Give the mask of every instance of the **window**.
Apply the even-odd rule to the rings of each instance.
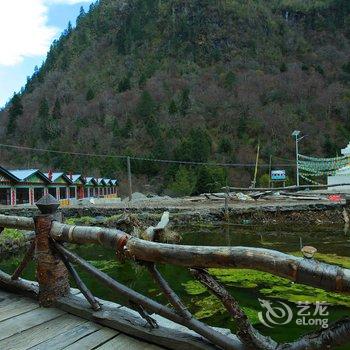
[[[57,198],[56,188],[50,187],[48,189],[48,193],[54,197]]]
[[[76,197],[76,190],[74,186],[69,188],[70,197],[71,199],[75,199]]]
[[[29,198],[29,188],[16,188],[16,204],[28,204],[30,203]]]
[[[11,203],[11,192],[10,188],[0,188],[0,205],[10,205]]]
[[[36,202],[40,200],[44,195],[44,188],[34,188],[34,202]]]
[[[61,187],[59,188],[60,192],[60,199],[66,199],[67,197],[67,191],[65,187]]]

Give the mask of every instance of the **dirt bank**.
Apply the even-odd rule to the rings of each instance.
[[[197,202],[193,201],[185,201],[173,203],[171,201],[157,202],[131,203],[133,204],[122,203],[111,206],[85,206],[65,207],[60,209],[66,219],[67,218],[87,216],[92,217],[108,217],[125,213],[135,214],[141,220],[148,222],[153,222],[165,211],[170,211],[172,222],[177,223],[218,222],[228,220],[234,223],[254,223],[258,224],[289,223],[317,224],[322,223],[344,223],[343,211],[345,207],[350,213],[350,207],[343,202],[339,203],[333,203],[329,201],[280,201],[233,202],[229,204],[228,211],[228,215],[225,215],[224,203],[220,201]],[[39,212],[35,207],[0,207],[0,214],[31,217]]]

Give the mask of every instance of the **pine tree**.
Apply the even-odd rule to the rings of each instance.
[[[131,119],[132,118],[128,118],[126,123],[123,129],[123,133],[125,138],[128,138],[132,136],[132,134],[134,127],[133,123]]]
[[[86,94],[86,100],[89,101],[93,100],[95,97],[95,93],[92,88],[89,88]]]
[[[72,31],[72,26],[71,21],[69,21],[67,27],[68,28],[64,30],[63,35],[65,37],[67,37],[71,35]]]
[[[17,124],[17,118],[23,114],[23,106],[22,104],[20,95],[15,93],[11,100],[11,106],[9,109],[8,115],[9,115],[7,127],[7,132],[6,132],[8,136],[14,134]]]
[[[56,120],[61,118],[62,117],[61,106],[60,100],[57,98],[56,98],[54,106],[52,113],[52,115],[53,119],[57,119]]]
[[[156,109],[156,105],[155,102],[149,92],[145,90],[142,94],[140,98],[139,102],[137,106],[137,114],[144,119],[150,119],[154,114]]]
[[[37,118],[39,123],[40,129],[41,138],[47,141],[50,136],[48,125],[50,121],[49,109],[49,105],[47,99],[43,98],[40,102]]]
[[[247,123],[244,115],[241,115],[239,119],[237,130],[237,136],[240,138],[242,138],[246,132],[247,128]]]
[[[86,13],[83,6],[82,7],[81,5],[79,14],[77,18],[77,23],[81,22],[81,21],[86,15]]]
[[[169,106],[168,111],[170,115],[173,115],[177,113],[178,111],[177,105],[176,104],[174,100],[172,99]]]
[[[232,150],[232,145],[231,141],[227,138],[222,138],[220,141],[218,149],[219,154],[220,153],[225,153],[227,154],[231,152]]]
[[[183,89],[181,96],[180,110],[182,115],[185,116],[188,112],[188,111],[191,106],[190,95],[190,91],[188,88],[184,88],[186,89]]]
[[[233,88],[236,81],[236,75],[231,71],[229,71],[226,75],[224,81],[224,86],[227,90],[231,90]]]
[[[138,83],[140,88],[144,88],[146,84],[147,80],[147,78],[145,74],[143,73],[142,73],[139,79],[139,82]]]
[[[195,176],[192,171],[189,170],[184,167],[180,167],[176,173],[174,182],[169,186],[169,190],[175,194],[176,195],[180,195],[184,196],[187,195],[191,195],[193,192],[196,180]]]
[[[124,92],[130,89],[131,89],[131,83],[129,75],[125,77],[119,82],[118,87],[118,92]]]

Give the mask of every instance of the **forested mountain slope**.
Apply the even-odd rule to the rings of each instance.
[[[334,156],[350,139],[350,2],[346,0],[99,0],[86,14],[83,10],[77,19],[77,28],[68,27],[59,40],[54,42],[43,65],[34,72],[21,93],[15,96],[0,116],[0,142],[68,151],[135,155],[168,159],[238,163],[254,163],[258,139],[261,146],[261,162],[268,162],[270,154],[284,158],[294,158],[294,142],[290,134],[295,128],[307,135],[301,145],[301,153]],[[36,154],[31,163],[64,170],[72,170],[105,175],[125,166],[116,159],[103,159]],[[152,177],[161,172],[166,188],[175,179],[185,178],[190,191],[195,191],[192,179],[200,177],[205,170],[196,168],[161,167],[139,162],[132,165],[135,172]],[[28,153],[0,150],[2,164],[18,166],[27,164]],[[243,170],[230,172],[231,180],[240,179],[247,184],[251,171]],[[225,175],[216,169],[216,175],[223,183]]]

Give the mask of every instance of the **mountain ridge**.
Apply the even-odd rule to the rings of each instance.
[[[42,67],[36,70],[21,93],[17,95],[0,115],[0,142],[67,151],[91,150],[95,153],[126,154],[167,159],[238,163],[254,163],[257,144],[261,144],[261,161],[267,163],[270,155],[290,159],[294,157],[294,142],[290,134],[296,128],[309,136],[303,140],[301,153],[334,157],[350,138],[350,47],[349,42],[350,4],[343,0],[300,1],[296,0],[248,0],[243,3],[235,0],[208,1],[204,0],[140,1],[102,0],[90,6],[88,14],[81,10],[75,29],[69,25],[59,40],[54,42]],[[44,165],[68,171],[73,167],[79,171],[104,174],[116,169],[122,173],[126,165],[115,159],[98,160],[54,155],[34,155],[31,161],[33,165]],[[163,187],[170,187],[180,169],[175,167],[161,168],[157,165],[135,162],[133,166],[136,175],[160,178]],[[237,169],[218,175],[220,180],[248,184],[252,171]],[[1,156],[6,165],[27,164],[28,154],[1,150]],[[191,177],[199,177],[198,169],[180,170],[191,188]]]

